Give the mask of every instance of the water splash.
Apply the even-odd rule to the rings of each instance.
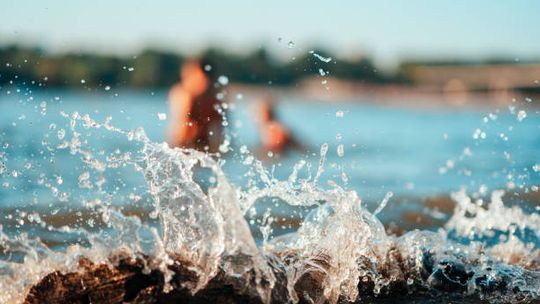
[[[334,184],[329,190],[319,187],[319,180],[324,170],[328,144],[322,145],[317,170],[313,176],[305,161],[297,162],[287,180],[277,180],[248,152],[242,153],[252,176],[251,183],[245,188],[236,187],[230,183],[222,169],[222,163],[211,155],[191,150],[170,148],[166,144],[150,142],[143,129],[125,131],[111,125],[111,118],[100,124],[87,115],[63,114],[69,121],[69,129],[57,139],[62,142],[53,148],[80,156],[81,162],[99,174],[126,165],[143,175],[153,204],[152,216],[159,218],[159,230],[135,217],[123,215],[107,204],[98,200],[86,206],[99,214],[107,229],[95,232],[81,228],[61,227],[58,232],[78,235],[82,241],[61,251],[52,249],[41,241],[24,235],[14,237],[0,231],[0,248],[5,258],[0,261],[0,277],[7,287],[0,290],[1,303],[20,302],[30,286],[51,271],[77,271],[82,256],[91,257],[94,262],[111,263],[108,257],[112,250],[121,248],[134,256],[144,253],[155,256],[157,263],[147,267],[162,270],[167,281],[173,276],[168,267],[172,262],[171,255],[190,263],[198,277],[185,285],[193,294],[200,290],[223,268],[231,276],[255,282],[260,297],[268,303],[276,279],[265,257],[274,255],[285,270],[290,301],[337,302],[341,300],[356,301],[364,289],[370,289],[375,296],[383,295],[397,284],[410,292],[419,290],[438,291],[450,290],[471,294],[492,302],[506,302],[519,300],[524,296],[532,299],[537,298],[540,285],[538,242],[540,228],[538,214],[528,214],[518,207],[505,207],[502,201],[502,192],[494,191],[489,206],[471,200],[464,191],[454,194],[456,210],[444,228],[437,232],[413,231],[399,237],[389,235],[377,217],[393,194],[389,192],[373,214],[367,210],[356,192],[343,189]],[[260,229],[264,237],[263,246],[258,246],[246,220],[255,206],[264,198],[277,198],[287,205],[308,207],[313,210],[301,222],[296,232],[269,239],[274,218],[270,213],[265,213]],[[128,141],[137,143],[140,148],[136,154],[114,153],[104,161],[95,156],[82,138],[80,129],[104,129],[121,135]],[[90,172],[82,171],[78,181],[81,187],[102,193],[104,181],[92,181]],[[249,256],[249,260],[240,266],[222,257],[240,255]],[[311,294],[297,294],[298,287],[308,283],[317,286]],[[300,178],[303,169],[309,170],[308,177]]]

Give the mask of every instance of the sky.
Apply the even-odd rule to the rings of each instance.
[[[52,52],[79,51],[93,51],[118,54],[134,54],[147,47],[157,47],[187,53],[194,53],[209,45],[240,52],[252,50],[257,47],[266,46],[279,56],[287,56],[292,52],[303,52],[314,46],[320,46],[344,56],[370,55],[382,67],[393,67],[402,59],[418,58],[439,59],[449,58],[478,59],[501,56],[517,59],[540,59],[540,1],[430,1],[426,0],[388,1],[308,1],[301,0],[243,1],[175,1],[105,0],[83,1],[46,0],[36,1],[20,0],[14,1],[0,0],[0,44],[17,43],[40,46]],[[293,50],[287,47],[289,41],[295,42]]]

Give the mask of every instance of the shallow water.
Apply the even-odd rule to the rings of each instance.
[[[529,117],[520,122],[507,108],[473,108],[455,109],[449,108],[415,109],[348,103],[316,103],[291,97],[278,106],[278,115],[311,151],[308,155],[293,154],[277,163],[273,173],[282,179],[288,175],[293,164],[301,158],[316,164],[320,145],[328,142],[327,167],[320,184],[325,185],[327,178],[341,184],[341,167],[348,177],[347,186],[362,193],[364,200],[380,201],[389,190],[400,196],[431,196],[458,191],[463,185],[473,192],[482,192],[505,187],[509,181],[521,190],[532,185],[538,185],[540,178],[532,169],[537,162],[540,149],[537,109],[529,110]],[[99,121],[111,116],[113,125],[126,130],[143,127],[151,140],[158,142],[163,140],[167,120],[160,120],[158,114],[167,113],[166,92],[90,92],[86,93],[48,90],[31,93],[13,91],[8,95],[5,87],[0,94],[0,128],[3,142],[10,144],[4,151],[15,169],[42,149],[41,143],[51,124],[55,124],[58,130],[67,128],[67,122],[59,116],[59,111],[87,113]],[[245,97],[241,100],[234,99],[236,106],[229,116],[234,152],[229,155],[225,170],[232,178],[244,169],[231,155],[239,153],[240,146],[245,145],[255,153],[258,141],[251,113],[250,99]],[[105,132],[93,132],[95,136],[94,149],[136,149],[128,142],[118,142],[114,136]],[[24,191],[6,191],[6,195],[14,195],[0,201],[0,205],[24,203],[29,200]],[[58,152],[55,156],[59,161],[54,165],[70,167],[69,158]],[[486,139],[474,139],[477,128],[486,134]],[[339,157],[336,152],[338,144],[344,144],[344,157]],[[18,178],[19,188],[32,187],[26,180]],[[41,116],[41,101],[47,101],[45,116]],[[70,172],[64,168],[57,168],[62,175]]]
[[[365,277],[374,282],[374,294],[383,293],[392,282],[403,281],[411,288],[436,288],[439,268],[435,267],[424,278],[416,261],[428,252],[439,267],[458,262],[475,278],[461,287],[472,294],[481,289],[486,278],[501,279],[530,297],[537,297],[540,236],[538,205],[540,138],[540,118],[536,109],[527,100],[510,103],[516,109],[406,109],[348,103],[336,104],[310,103],[292,98],[279,106],[279,115],[311,151],[307,154],[294,153],[278,160],[261,162],[256,157],[256,138],[247,100],[237,100],[228,118],[232,150],[218,160],[195,151],[174,150],[161,143],[167,122],[160,113],[167,113],[164,92],[139,92],[79,93],[60,91],[29,92],[3,88],[0,92],[0,137],[3,144],[0,205],[2,218],[0,278],[13,287],[0,292],[0,300],[17,302],[24,295],[20,292],[52,269],[69,270],[74,268],[78,255],[91,255],[96,261],[105,260],[112,248],[126,247],[133,252],[146,252],[162,258],[161,269],[166,270],[168,252],[178,253],[195,264],[201,277],[190,289],[201,289],[222,264],[221,256],[242,252],[253,257],[250,267],[255,270],[256,280],[275,280],[262,258],[263,254],[283,256],[292,251],[300,258],[286,265],[289,282],[297,282],[309,266],[325,272],[322,297],[335,301],[339,298],[355,300],[360,277]],[[396,267],[384,253],[396,247],[409,259],[407,277],[381,272],[381,267]],[[453,199],[423,200],[427,196],[443,196],[451,194]],[[262,298],[268,297],[268,286],[260,285],[258,290]],[[393,225],[399,228],[401,238],[389,234]],[[245,276],[249,269],[231,269],[236,275]],[[369,260],[371,267],[358,267],[359,260]],[[520,299],[514,294],[506,294],[502,301]],[[517,112],[522,109],[529,114],[519,121]],[[344,146],[342,157],[336,152],[339,144]],[[293,289],[289,286],[292,300],[296,300]]]

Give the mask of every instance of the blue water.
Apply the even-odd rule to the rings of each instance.
[[[302,158],[313,165],[312,172],[317,169],[320,145],[327,142],[330,146],[320,184],[325,185],[329,179],[346,188],[356,190],[365,201],[380,201],[389,190],[398,196],[422,197],[444,195],[465,187],[471,192],[477,192],[483,184],[488,191],[510,185],[517,192],[527,192],[531,186],[540,185],[540,172],[533,171],[533,166],[540,163],[540,117],[533,103],[524,105],[515,102],[517,109],[526,109],[528,116],[521,122],[506,108],[485,107],[477,108],[454,108],[432,107],[428,109],[349,102],[341,103],[324,103],[285,97],[277,108],[278,116],[308,149],[307,153],[293,153],[278,160],[264,162],[276,177],[285,178],[289,175],[293,164]],[[59,112],[87,114],[99,122],[111,115],[113,125],[125,129],[143,128],[153,141],[163,141],[167,122],[159,119],[158,113],[167,113],[166,91],[110,91],[90,92],[53,90],[31,91],[27,89],[1,88],[0,93],[0,149],[6,169],[0,177],[0,208],[13,208],[32,205],[48,205],[58,201],[49,188],[39,184],[40,174],[54,184],[60,175],[63,181],[55,184],[60,192],[70,192],[69,203],[76,204],[92,196],[92,191],[79,189],[77,178],[85,170],[79,156],[71,155],[67,149],[50,152],[43,146],[42,141],[58,144],[57,130],[64,127],[69,138],[68,121]],[[225,169],[235,183],[242,184],[247,179],[243,175],[247,170],[235,153],[244,144],[253,152],[257,151],[258,138],[250,100],[237,101],[229,114],[229,132],[233,139],[233,152],[226,158]],[[126,203],[129,193],[144,193],[144,180],[129,168],[120,168],[112,173],[105,173],[111,193],[115,193],[114,203]],[[81,130],[82,135],[95,154],[102,150],[107,154],[117,149],[123,152],[138,150],[136,144],[105,130]],[[473,135],[477,127],[487,135],[485,139],[474,139]],[[336,155],[337,144],[344,144],[344,157]],[[496,114],[496,120],[489,119],[488,113]],[[347,182],[342,179],[342,171],[348,176]],[[471,151],[471,155],[463,154],[466,147]],[[343,117],[337,117],[337,111],[343,111]]]

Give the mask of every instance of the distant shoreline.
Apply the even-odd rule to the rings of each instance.
[[[445,108],[452,109],[505,107],[513,103],[525,105],[532,108],[540,107],[540,93],[525,94],[517,91],[459,91],[445,92],[436,87],[389,84],[372,84],[356,81],[348,81],[332,78],[324,78],[325,82],[319,77],[305,80],[294,86],[286,86],[271,84],[263,85],[236,83],[232,83],[222,89],[227,92],[229,100],[236,101],[243,99],[255,101],[265,95],[270,94],[274,96],[277,102],[283,99],[299,98],[304,101],[322,103],[352,103],[411,108],[432,109]],[[145,88],[117,87],[89,86],[64,87],[28,86],[32,92],[53,92],[53,96],[59,92],[70,92],[88,95],[97,94],[105,94],[109,95],[120,94],[127,92],[147,93],[151,95],[167,94],[168,87]],[[23,87],[15,85],[0,86],[0,98],[9,90],[12,94]]]
[[[315,102],[332,103],[356,103],[413,108],[466,108],[505,107],[513,103],[527,103],[528,107],[539,107],[540,94],[526,94],[516,91],[466,91],[444,92],[434,87],[425,87],[388,84],[370,84],[340,80],[329,78],[323,85],[320,78],[303,81],[298,86],[292,87],[269,86],[234,84],[228,89],[232,95],[242,94],[254,98],[259,95],[268,94],[269,90],[279,100],[279,96],[295,96]],[[532,101],[527,102],[526,98]]]

